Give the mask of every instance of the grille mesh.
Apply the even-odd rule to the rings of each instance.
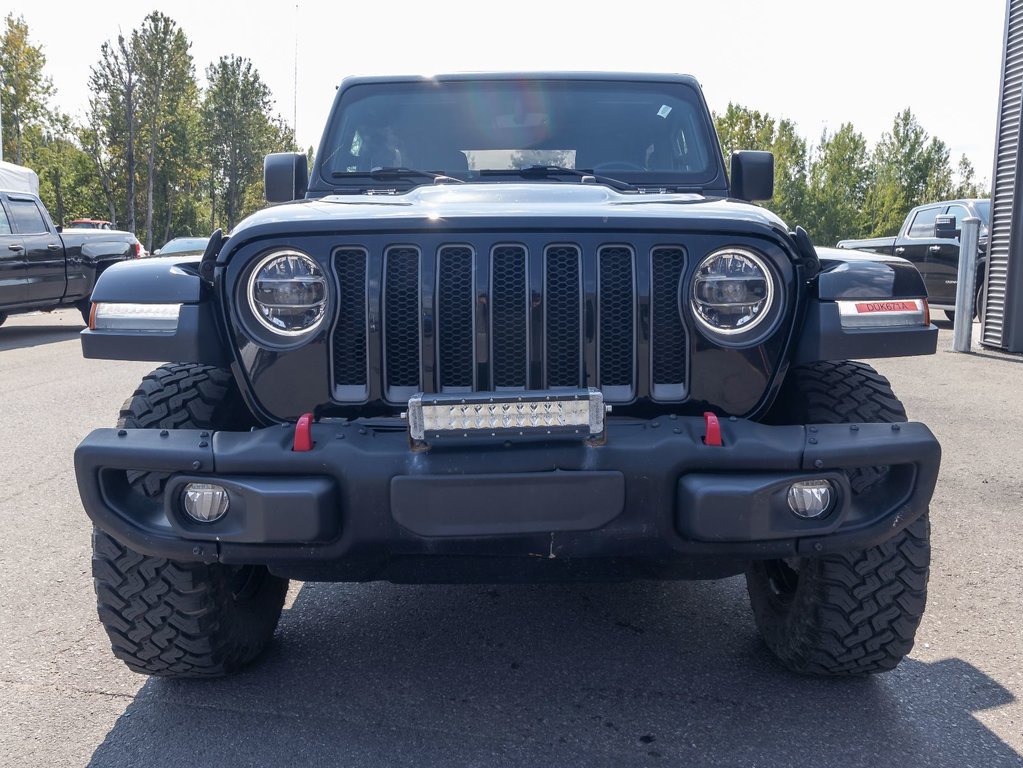
[[[361,249],[352,248],[335,251],[334,267],[338,280],[338,317],[333,336],[333,357],[335,384],[343,386],[367,386],[366,293],[366,252]]]
[[[394,247],[387,251],[385,259],[385,351],[386,383],[388,387],[419,387],[420,353],[419,254],[417,250],[409,247]]]
[[[501,246],[494,249],[492,256],[492,326],[491,330],[492,338],[493,382],[494,387],[523,388],[527,387],[527,335],[528,331],[527,314],[526,252],[522,246]]]
[[[652,252],[652,331],[651,335],[652,381],[656,384],[678,385],[685,383],[686,355],[686,338],[679,311],[678,299],[679,283],[684,264],[684,253],[680,247],[661,247]]]
[[[552,387],[581,387],[581,337],[580,330],[581,294],[579,250],[573,246],[551,246],[545,252],[546,345],[545,356],[547,386]]]
[[[439,255],[437,303],[440,387],[472,388],[473,384],[473,342],[474,338],[473,307],[473,252],[469,247],[453,246],[442,248]]]
[[[632,251],[625,247],[606,247],[600,250],[599,263],[599,377],[602,386],[630,386],[633,382],[634,360],[634,306],[635,296]]]

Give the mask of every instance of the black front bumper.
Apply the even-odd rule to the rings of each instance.
[[[704,419],[663,417],[652,421],[609,419],[606,445],[578,441],[480,442],[413,450],[399,423],[326,421],[312,425],[313,450],[293,452],[293,424],[244,432],[219,432],[98,429],[76,449],[75,464],[82,502],[96,525],[141,553],[181,560],[267,564],[277,572],[308,580],[485,581],[510,579],[720,576],[738,572],[750,560],[858,549],[883,542],[925,512],[935,487],[941,447],[924,424],[766,426],[742,420],[721,420],[722,446],[704,445]],[[193,522],[182,510],[181,495],[188,482],[214,482],[229,489],[230,511],[216,523]],[[837,494],[831,510],[819,519],[801,519],[790,512],[785,496],[792,481],[829,478]],[[136,470],[169,474],[164,494],[151,499],[131,489],[129,479]],[[852,494],[847,474],[856,467],[890,466],[881,481],[862,494]]]

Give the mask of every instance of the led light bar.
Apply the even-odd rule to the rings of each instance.
[[[563,435],[590,438],[603,434],[605,409],[602,392],[593,388],[586,390],[543,392],[530,392],[521,396],[492,393],[478,393],[462,395],[427,394],[419,393],[410,398],[408,405],[409,434],[413,441],[423,442],[430,439],[446,438],[527,436],[540,437]]]
[[[94,330],[124,330],[158,332],[171,332],[177,329],[181,304],[150,304],[107,302],[98,302],[93,305],[90,328]]]
[[[897,300],[865,300],[837,301],[842,328],[874,328],[920,326],[929,324],[929,310],[925,299],[901,299]]]

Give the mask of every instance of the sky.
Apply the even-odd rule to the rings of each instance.
[[[672,3],[637,0],[610,3],[518,0],[507,5],[482,2],[344,2],[237,0],[117,0],[73,5],[64,0],[12,0],[9,12],[26,19],[33,42],[42,45],[56,92],[55,106],[77,117],[85,114],[89,69],[99,58],[101,44],[139,26],[149,11],[158,10],[174,19],[188,36],[200,85],[208,65],[228,53],[249,58],[273,93],[277,111],[295,129],[299,145],[317,147],[337,84],[346,76],[481,71],[573,70],[687,73],[699,79],[711,109],[720,112],[733,102],[792,121],[811,144],[850,121],[872,145],[889,129],[896,114],[909,106],[927,132],[949,145],[953,167],[965,153],[982,181],[992,177],[1006,0],[860,0],[855,4],[824,0],[676,0]]]

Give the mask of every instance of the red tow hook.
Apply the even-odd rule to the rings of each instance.
[[[294,438],[293,451],[298,452],[303,452],[310,451],[314,445],[311,436],[311,427],[313,420],[313,413],[304,413],[298,420],[296,424]]]
[[[723,446],[723,444],[718,416],[711,412],[705,412],[704,415],[705,420],[706,432],[704,440],[704,444],[710,446]]]

